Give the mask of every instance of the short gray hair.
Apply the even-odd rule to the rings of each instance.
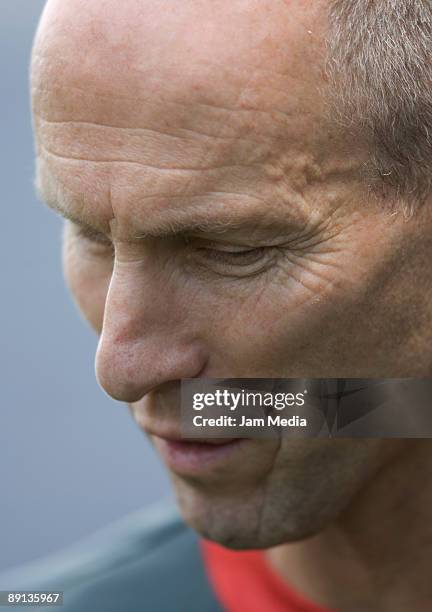
[[[371,154],[367,169],[371,185],[383,196],[411,203],[422,202],[432,195],[432,0],[329,0],[328,70],[332,91],[334,117],[343,127],[366,134],[371,147]]]

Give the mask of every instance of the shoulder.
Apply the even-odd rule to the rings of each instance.
[[[43,559],[0,575],[0,590],[60,590],[64,592],[64,604],[61,608],[62,612],[117,612],[121,610],[127,612],[160,610],[164,612],[215,612],[219,609],[206,577],[201,555],[198,537],[181,519],[174,504],[167,502],[130,515],[102,529],[72,547]]]

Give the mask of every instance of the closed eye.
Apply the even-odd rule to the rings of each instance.
[[[209,242],[201,241],[193,243],[189,245],[189,250],[188,259],[190,264],[194,264],[199,268],[208,273],[213,273],[219,276],[226,277],[240,278],[253,277],[262,273],[268,269],[274,262],[280,251],[279,247],[267,245],[257,246]]]
[[[260,260],[264,255],[266,251],[265,247],[250,248],[239,250],[221,249],[202,247],[197,249],[199,255],[207,260],[228,265],[241,266],[245,266],[253,264]]]

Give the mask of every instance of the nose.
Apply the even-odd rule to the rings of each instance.
[[[185,301],[187,297],[186,292],[176,287],[171,278],[168,283],[154,275],[150,278],[132,264],[115,264],[105,304],[103,325],[95,362],[97,380],[104,391],[114,399],[130,403],[136,402],[151,390],[167,382],[196,377],[205,368],[206,356],[193,325],[193,309]]]

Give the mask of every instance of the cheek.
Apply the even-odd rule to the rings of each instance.
[[[342,371],[350,365],[347,361],[348,356],[354,361],[359,358],[353,355],[351,342],[355,333],[357,348],[366,341],[363,337],[364,324],[358,317],[371,299],[367,287],[379,271],[373,260],[359,264],[358,243],[353,243],[351,253],[348,248],[334,254],[297,258],[288,258],[259,284],[252,284],[253,290],[241,299],[229,298],[215,310],[211,327],[212,343],[218,355],[221,368],[227,376],[258,377],[295,377],[332,376],[329,372]],[[339,360],[341,342],[348,343],[348,350]]]
[[[108,259],[83,255],[75,244],[65,235],[63,243],[63,270],[66,283],[78,308],[91,327],[99,334],[101,333],[103,320],[105,303],[112,272],[112,261]]]
[[[316,272],[306,260],[300,264],[287,262],[272,270],[265,278],[252,282],[249,289],[241,294],[232,287],[232,294],[221,299],[213,292],[213,302],[219,307],[207,308],[212,323],[207,325],[207,338],[212,347],[213,360],[222,376],[264,377],[304,376],[306,369],[317,356],[317,349],[322,350],[326,338],[322,338],[318,347],[317,340],[326,320],[334,318],[343,295],[340,285],[342,275],[332,266],[320,266]],[[298,361],[301,353],[304,360]]]
[[[215,310],[211,328],[213,346],[217,347],[218,364],[225,376],[252,377],[386,377],[425,376],[427,372],[421,360],[408,361],[412,345],[417,336],[416,322],[412,315],[420,297],[414,292],[413,273],[416,264],[412,260],[405,271],[401,266],[401,254],[408,260],[410,256],[399,225],[388,228],[377,220],[373,226],[369,223],[357,224],[326,251],[286,263],[273,274],[268,276],[264,285],[253,290],[241,301],[227,298],[224,304]]]

